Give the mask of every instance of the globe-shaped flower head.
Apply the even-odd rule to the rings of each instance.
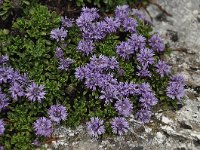
[[[116,117],[112,119],[111,122],[112,132],[119,135],[122,135],[128,132],[129,126],[129,125],[125,118],[121,117]]]
[[[55,122],[58,123],[62,120],[66,120],[67,115],[66,108],[64,106],[60,105],[52,105],[48,110],[48,114],[50,119]]]
[[[103,124],[104,123],[103,120],[102,120],[97,117],[93,117],[89,120],[91,121],[86,123],[87,124],[87,128],[88,134],[92,136],[97,138],[98,136],[103,134],[105,132],[105,128]]]
[[[53,132],[52,125],[52,124],[51,120],[46,118],[47,117],[41,117],[35,121],[33,127],[36,133],[36,135],[44,136],[46,137],[50,137],[52,132]]]
[[[26,92],[27,90],[26,97],[27,97],[29,101],[34,101],[32,102],[36,101],[41,102],[41,100],[45,98],[46,91],[45,93],[44,86],[42,85],[38,86],[37,84],[33,82],[32,84],[27,87]]]

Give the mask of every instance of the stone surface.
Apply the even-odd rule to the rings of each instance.
[[[173,51],[170,57],[168,58],[169,62],[173,67],[175,72],[180,72],[185,78],[187,87],[185,100],[181,103],[178,111],[174,112],[170,111],[161,113],[156,113],[155,116],[159,123],[153,120],[149,125],[145,126],[135,121],[133,116],[131,116],[130,121],[131,129],[127,136],[121,137],[111,137],[103,141],[91,139],[85,132],[84,126],[80,126],[75,130],[60,128],[55,131],[55,136],[63,137],[62,139],[52,143],[49,147],[50,149],[61,150],[199,150],[200,148],[200,0],[157,0],[157,3],[173,16],[171,17],[167,16],[157,7],[151,4],[147,9],[153,18],[154,30],[159,33],[164,40],[169,43]]]

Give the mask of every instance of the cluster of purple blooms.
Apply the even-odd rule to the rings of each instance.
[[[61,105],[57,104],[59,105],[52,105],[48,110],[48,114],[49,118],[43,117],[41,117],[35,121],[33,127],[36,133],[36,135],[48,137],[50,137],[53,131],[53,123],[58,124],[62,121],[66,120],[67,116],[67,112],[65,107]]]
[[[34,102],[36,101],[41,102],[45,97],[46,92],[43,85],[40,85],[40,86],[33,82],[29,81],[29,80],[26,74],[21,74],[17,71],[10,67],[6,64],[8,61],[8,56],[6,55],[0,57],[0,84],[2,88],[0,91],[0,105],[1,103],[0,110],[1,110],[6,108],[10,102],[11,101],[5,93],[3,93],[3,88],[5,84],[10,86],[9,87],[8,90],[11,98],[12,98],[13,101],[16,101],[23,97],[26,97],[29,101]]]
[[[52,30],[50,34],[51,34],[51,38],[56,40],[57,42],[61,41],[65,41],[63,40],[66,38],[67,34],[67,30],[65,30],[62,26],[61,28],[57,28]]]
[[[9,59],[7,55],[2,55],[4,56],[0,56],[0,112],[6,109],[10,103],[20,100],[22,97],[26,97],[29,101],[33,102],[37,101],[41,103],[44,98],[46,93],[44,89],[44,86],[40,85],[40,86],[33,82],[29,81],[29,80],[26,74],[21,74],[17,71],[10,67],[9,67],[7,63],[8,63]],[[0,134],[1,136],[4,132],[5,128],[4,129],[5,124],[3,120],[1,118],[0,121]],[[7,92],[5,94],[5,91],[9,91]],[[7,90],[4,88],[8,88]]]
[[[50,37],[58,42],[61,42],[59,41],[63,42],[67,36],[68,30],[66,29],[73,26],[73,24],[74,20],[69,18],[65,16],[61,18],[62,26],[60,28],[56,28],[51,31],[50,33]]]
[[[69,28],[73,26],[73,23],[74,21],[66,16],[61,18],[62,26],[59,28],[53,29],[50,34],[50,37],[58,42],[63,42],[67,36],[67,32],[68,32],[67,28]],[[64,58],[64,54],[63,50],[59,47],[57,47],[55,52],[55,56],[58,60],[59,61],[59,65],[58,69],[67,71],[72,63],[73,63],[73,60],[69,58]]]
[[[112,121],[111,126],[113,130],[113,133],[118,133],[116,134],[122,135],[126,133],[128,129],[128,123],[124,117],[129,117],[131,114],[133,109],[133,105],[128,97],[138,95],[140,95],[141,110],[136,114],[137,119],[144,123],[149,122],[151,115],[151,107],[155,105],[158,101],[154,95],[149,84],[147,83],[137,84],[125,82],[125,83],[117,81],[111,72],[112,71],[119,68],[119,65],[115,57],[110,58],[102,55],[100,55],[98,59],[95,54],[90,60],[90,62],[84,66],[76,69],[75,76],[80,80],[85,82],[86,87],[95,92],[98,87],[101,91],[100,99],[104,100],[108,103],[115,102],[114,106],[120,117],[114,118]],[[92,118],[90,122],[87,123],[87,129],[89,134],[95,137],[104,133],[105,132],[103,124],[103,121],[98,118]],[[110,71],[110,73],[107,72]]]
[[[138,94],[140,95],[139,101],[141,106],[141,108],[136,114],[136,118],[140,121],[144,123],[148,123],[150,120],[152,113],[151,108],[155,105],[157,104],[158,100],[153,93],[153,92],[150,85],[148,84],[150,83],[142,83],[141,85],[140,83],[139,90]]]
[[[115,16],[113,17],[106,17],[102,20],[98,21],[99,17],[98,10],[95,8],[83,8],[80,16],[76,21],[77,26],[79,27],[83,34],[83,38],[78,45],[77,50],[82,52],[82,53],[87,55],[92,53],[94,48],[94,42],[103,39],[108,34],[114,33],[115,32],[121,28],[125,31],[129,32],[133,35],[127,43],[126,42],[122,42],[118,47],[118,52],[121,57],[126,58],[128,59],[130,54],[133,54],[135,50],[139,48],[143,48],[145,44],[144,42],[145,38],[141,35],[137,35],[136,27],[138,26],[137,20],[129,16],[137,16],[140,20],[144,20],[145,17],[140,13],[136,13],[136,10],[131,11],[131,9],[126,5],[122,6],[118,6],[115,11]]]
[[[38,101],[38,102],[42,102],[42,99],[44,99],[46,93],[44,89],[44,86],[40,85],[39,87],[36,83],[30,81],[27,76],[26,74],[21,74],[17,71],[10,67],[9,67],[7,63],[8,63],[9,59],[7,55],[2,55],[4,56],[0,56],[0,112],[6,109],[10,103],[20,100],[22,97],[26,97],[29,101],[33,102]],[[1,118],[0,120],[0,135],[2,135],[4,133],[5,129],[5,124],[3,120]],[[5,87],[7,88],[8,86],[8,93],[5,93]]]
[[[63,42],[67,36],[67,32],[68,32],[67,28],[69,28],[73,26],[73,24],[74,20],[69,18],[66,16],[65,16],[61,18],[62,26],[59,28],[53,29],[50,34],[50,37],[58,42]],[[58,60],[59,61],[59,65],[58,69],[67,71],[72,63],[73,63],[73,60],[69,58],[64,58],[64,54],[63,50],[59,47],[57,47],[55,52],[55,56]]]
[[[163,52],[165,48],[165,46],[160,37],[159,36],[155,34],[155,35],[152,36],[149,40],[149,44],[154,51],[159,52]]]
[[[167,65],[165,61],[159,60],[157,64],[155,65],[156,69],[156,72],[160,74],[161,77],[164,77],[164,75],[169,75],[171,70],[171,66]]]
[[[82,33],[82,38],[77,45],[76,49],[84,55],[89,56],[91,53],[90,61],[86,65],[76,68],[75,76],[78,80],[83,81],[86,87],[94,92],[95,91],[100,91],[99,99],[108,104],[113,103],[117,113],[118,113],[118,117],[111,119],[111,125],[113,132],[119,135],[123,135],[128,131],[129,125],[125,118],[130,116],[134,107],[131,101],[131,97],[137,96],[140,104],[140,110],[136,112],[135,117],[143,123],[148,123],[152,115],[152,107],[158,103],[158,101],[149,83],[143,83],[137,84],[132,82],[122,82],[115,78],[116,71],[122,77],[125,71],[119,66],[118,57],[109,57],[102,55],[97,56],[93,54],[95,49],[96,43],[104,38],[109,34],[119,31],[124,31],[130,36],[125,41],[121,41],[116,47],[116,51],[117,55],[127,61],[129,61],[136,57],[137,69],[136,75],[143,77],[152,77],[152,71],[158,73],[160,77],[169,76],[171,68],[165,61],[156,59],[155,55],[163,52],[165,48],[165,44],[157,34],[151,36],[149,40],[148,40],[137,32],[138,20],[152,24],[145,18],[141,12],[136,9],[130,9],[128,5],[121,6],[117,6],[114,17],[106,17],[101,20],[97,9],[84,7],[79,17],[74,21],[70,19],[66,17],[62,17],[62,25],[60,30],[72,26],[74,22],[79,28]],[[184,94],[184,87],[183,78],[182,80],[178,77],[172,77],[170,82],[166,90],[167,92],[167,96],[171,98],[180,100]],[[90,121],[87,124],[87,130],[90,135],[97,137],[105,132],[104,121],[97,117],[92,117]],[[64,53],[61,48],[57,48],[55,54],[56,58],[60,60],[64,58]],[[58,33],[56,36],[55,32],[51,32],[51,37],[58,41],[58,40],[62,41],[65,37]],[[71,63],[70,61],[65,61],[66,66],[61,64],[65,62],[60,62],[60,69],[68,68]],[[63,34],[67,33],[67,29]]]
[[[97,138],[101,135],[105,133],[105,130],[104,121],[97,117],[92,117],[89,122],[86,123],[87,127],[87,131],[90,136]],[[111,128],[112,128],[112,132],[116,134],[121,136],[122,135],[126,134],[127,133],[129,128],[129,124],[125,118],[121,117],[117,117],[113,118],[110,122]]]

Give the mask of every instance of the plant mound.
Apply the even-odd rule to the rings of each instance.
[[[166,108],[170,106],[176,107],[177,102],[183,98],[184,94],[184,81],[182,76],[171,73],[171,67],[165,62],[164,57],[170,50],[163,42],[159,35],[152,33],[151,23],[137,9],[130,9],[128,5],[118,6],[115,10],[115,14],[112,16],[101,17],[96,8],[90,8],[84,7],[80,15],[77,19],[71,19],[65,16],[60,18],[53,12],[49,12],[47,8],[40,5],[36,5],[31,9],[26,11],[26,16],[22,18],[18,18],[14,23],[10,32],[3,30],[0,31],[0,45],[1,49],[0,68],[0,104],[1,115],[0,126],[0,143],[7,149],[30,149],[41,144],[46,141],[45,137],[50,138],[54,127],[62,123],[70,127],[75,127],[81,123],[85,123],[88,134],[96,138],[113,133],[119,135],[125,135],[129,130],[128,116],[134,115],[137,120],[143,123],[148,123],[155,110],[162,107]]]

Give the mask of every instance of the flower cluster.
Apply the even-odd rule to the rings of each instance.
[[[97,138],[98,136],[103,134],[105,132],[105,128],[103,122],[104,124],[103,120],[102,120],[97,117],[94,118],[93,116],[90,120],[91,121],[86,123],[87,125],[87,130],[88,134],[92,136]]]
[[[119,65],[115,57],[110,58],[103,55],[100,55],[99,58],[95,55],[93,55],[90,59],[90,63],[82,67],[78,67],[76,70],[75,75],[77,79],[81,80],[85,79],[85,83],[86,87],[94,91],[95,91],[97,87],[101,87],[102,88],[107,86],[110,82],[115,82],[116,84],[116,80],[113,78],[113,74],[107,74],[104,72],[111,70],[113,70],[119,68]]]
[[[11,97],[13,101],[16,101],[22,97],[27,97],[28,100],[34,102],[36,101],[41,102],[45,97],[46,92],[43,85],[38,86],[36,83],[29,81],[29,80],[26,74],[21,74],[17,71],[7,65],[6,62],[8,62],[8,56],[6,55],[0,57],[2,64],[2,66],[0,63],[0,84],[2,88],[6,83],[9,87],[8,90]],[[1,102],[0,110],[1,110],[7,107],[10,101],[8,97],[0,90],[0,104]]]
[[[159,52],[163,52],[165,48],[165,46],[163,42],[159,36],[155,34],[155,35],[152,36],[149,40],[149,44],[154,51]]]
[[[163,75],[169,75],[171,68],[171,66],[167,65],[166,62],[165,62],[161,60],[160,59],[156,65],[155,64],[156,68],[156,72],[158,72],[162,78],[163,77],[165,76]]]
[[[184,85],[184,80],[182,76],[178,75],[175,75],[171,77],[171,81],[169,83],[167,89],[167,96],[173,99],[175,99],[175,98],[179,100],[181,100],[181,99],[184,95],[184,87],[185,83]]]
[[[64,58],[64,54],[63,50],[59,47],[57,47],[55,52],[55,56],[58,60],[59,61],[59,65],[58,69],[67,71],[72,63],[74,62],[72,59],[68,58]]]
[[[130,116],[130,115],[132,112],[133,106],[129,99],[127,98],[123,99],[125,100],[119,100],[115,103],[115,107],[118,112],[118,114],[123,116],[126,117]]]
[[[57,28],[53,30],[52,30],[50,34],[52,39],[54,39],[58,42],[59,41],[64,41],[64,39],[65,39],[67,35],[67,31],[62,27],[61,28]]]
[[[58,42],[63,42],[67,36],[67,32],[68,32],[67,28],[69,28],[73,26],[73,24],[74,20],[66,17],[67,16],[61,18],[62,25],[61,28],[53,29],[50,34],[50,37]],[[57,47],[55,52],[55,56],[58,60],[59,61],[59,65],[58,69],[67,71],[72,63],[75,62],[72,59],[68,58],[64,58],[64,52],[61,47]],[[65,46],[67,46],[66,43]],[[87,47],[84,48],[87,49]]]
[[[60,105],[52,105],[48,110],[48,114],[50,119],[55,122],[58,123],[60,123],[61,120],[64,120],[62,121],[66,120],[67,115],[66,108],[64,106]]]
[[[49,119],[45,117],[41,117],[36,120],[33,125],[34,130],[36,134],[37,135],[41,136],[50,137],[53,131],[53,123],[59,124],[62,119],[62,121],[66,120],[67,116],[67,112],[65,107],[61,105],[57,104],[58,105],[53,105],[49,108],[47,114],[48,112]]]
[[[72,27],[73,25],[74,20],[69,18],[66,16],[62,17],[61,18],[62,26],[66,28]]]
[[[87,130],[88,134],[96,138],[106,132],[105,131],[104,121],[97,117],[93,117],[89,119],[91,120],[90,121],[86,123],[87,127]],[[125,134],[127,133],[129,128],[129,124],[126,120],[125,118],[121,117],[116,117],[112,119],[111,119],[110,123],[112,130],[113,133],[120,135],[120,136]]]
[[[125,118],[121,117],[116,117],[112,119],[111,124],[112,129],[113,133],[120,135],[122,135],[128,132],[129,127],[129,123],[127,122]]]
[[[94,46],[92,45],[94,45],[92,41],[90,40],[81,40],[78,45],[77,48],[77,50],[87,55],[88,55],[93,52]]]
[[[115,10],[115,14],[116,18],[118,18],[120,20],[124,20],[125,18],[129,18],[130,9],[128,5],[125,5],[121,6],[117,6]]]
[[[41,117],[35,121],[33,127],[36,133],[36,135],[40,135],[42,136],[49,137],[52,133],[53,132],[52,123],[53,122],[49,121],[51,120],[45,117]]]

